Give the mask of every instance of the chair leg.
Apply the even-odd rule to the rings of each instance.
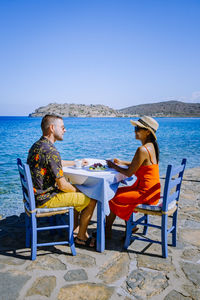
[[[124,245],[124,249],[127,249],[129,247],[131,239],[133,224],[133,223],[135,219],[134,212],[126,223],[126,237]]]
[[[73,209],[69,209],[69,243],[73,257],[74,256],[76,255],[76,251],[74,241],[73,231],[74,223],[74,211]]]
[[[144,225],[143,231],[143,235],[146,235],[148,230],[148,226]],[[149,215],[145,215],[145,217],[144,224],[148,224],[149,222]]]
[[[32,233],[31,249],[31,259],[34,260],[36,259],[37,251],[37,226],[35,214],[34,212],[31,216]]]
[[[30,229],[31,225],[30,222],[30,218],[25,212],[25,223],[26,237],[25,244],[26,248],[30,247],[30,242],[31,238],[30,240],[31,232],[31,227]]]
[[[168,256],[168,250],[167,246],[168,248],[167,241],[167,220],[168,216],[163,214],[162,217],[162,223],[161,227],[162,225],[161,233],[162,249],[162,257],[167,258]]]
[[[176,210],[173,215],[172,226],[174,226],[174,228],[172,232],[172,246],[175,247],[176,247],[176,242],[177,228],[177,216],[178,210]]]

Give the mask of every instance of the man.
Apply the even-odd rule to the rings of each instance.
[[[62,117],[47,114],[42,118],[41,127],[43,134],[41,138],[35,143],[33,145],[29,151],[27,162],[30,168],[33,184],[36,202],[36,206],[41,208],[45,207],[49,208],[70,206],[74,206],[75,210],[75,223],[74,228],[77,232],[77,236],[75,240],[76,244],[90,247],[94,247],[95,242],[94,239],[88,238],[87,227],[92,216],[96,204],[95,200],[89,198],[85,195],[77,190],[74,186],[67,182],[63,174],[62,166],[73,166],[75,161],[62,161],[59,153],[54,145],[55,142],[63,140],[63,136],[66,131]],[[80,224],[78,227],[78,217],[80,211]],[[86,164],[85,160],[82,164]]]

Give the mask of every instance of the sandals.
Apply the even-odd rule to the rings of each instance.
[[[87,248],[91,249],[96,247],[96,239],[94,237],[90,237],[86,240],[83,240],[77,237],[76,237],[74,241],[76,246],[80,247],[81,248]]]

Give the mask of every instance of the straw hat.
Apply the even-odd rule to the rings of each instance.
[[[148,129],[152,133],[155,138],[156,139],[157,139],[156,134],[157,128],[158,130],[159,125],[156,120],[151,117],[147,116],[144,116],[142,117],[137,121],[130,120],[131,124],[135,126],[138,126],[139,127]]]

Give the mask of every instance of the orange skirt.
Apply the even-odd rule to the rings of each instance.
[[[157,182],[153,185],[147,190],[143,190],[141,189],[137,186],[137,182],[135,182],[132,186],[124,187],[122,187],[118,189],[116,195],[109,202],[110,210],[116,215],[122,219],[128,221],[136,206],[140,204],[147,204],[156,205],[158,202],[160,198],[160,183]]]

